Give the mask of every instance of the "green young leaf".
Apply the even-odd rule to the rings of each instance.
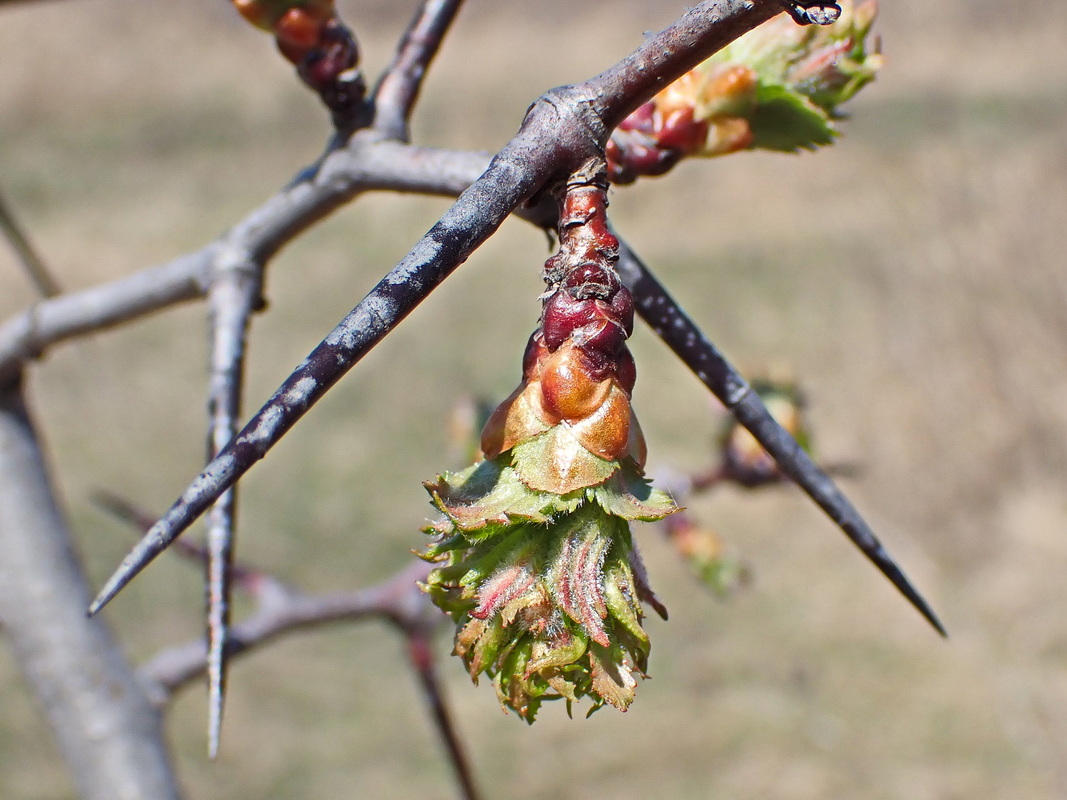
[[[512,463],[522,482],[533,490],[557,493],[564,497],[570,497],[577,490],[601,484],[619,469],[619,461],[603,459],[586,449],[578,440],[566,424],[559,424],[544,433],[527,440],[512,449]]]
[[[598,503],[604,511],[613,516],[632,521],[657,521],[679,510],[673,499],[667,492],[652,488],[651,483],[638,472],[632,463],[624,462],[621,470],[604,483],[587,491],[588,495]]]
[[[513,521],[548,522],[554,514],[574,509],[581,501],[580,495],[565,497],[531,489],[520,480],[516,471],[509,464],[510,452],[495,459],[481,462],[457,474],[449,473],[439,476],[437,482],[425,484],[433,499],[434,505],[470,540],[489,537],[498,533]]]
[[[802,149],[812,149],[832,143],[837,132],[828,114],[802,94],[786,86],[761,84],[757,91],[757,103],[750,121],[753,137],[752,147],[787,152],[795,152]]]

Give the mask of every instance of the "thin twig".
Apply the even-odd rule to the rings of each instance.
[[[40,295],[47,298],[60,294],[61,289],[14,216],[0,193],[0,230],[8,240],[20,263]]]
[[[402,38],[394,61],[383,75],[374,92],[374,128],[388,138],[404,141],[410,140],[409,121],[427,70],[462,5],[464,0],[425,0]]]
[[[427,578],[431,565],[417,560],[381,583],[360,591],[313,595],[305,593],[268,576],[254,582],[258,607],[250,616],[232,626],[228,643],[228,657],[242,656],[283,636],[333,623],[359,621],[370,618],[384,618],[405,634],[410,662],[417,675],[434,724],[456,776],[463,798],[473,800],[479,797],[471,767],[452,719],[443,689],[437,676],[431,644],[432,629],[444,619],[416,584]],[[201,676],[209,667],[207,649],[202,639],[166,648],[143,665],[137,672],[156,706],[162,706],[179,690]],[[253,574],[249,568],[243,567],[245,574]]]
[[[243,655],[281,636],[335,622],[354,621],[372,617],[412,621],[424,618],[429,602],[416,584],[427,576],[431,565],[414,562],[380,584],[358,591],[311,595],[273,579],[270,591],[259,593],[256,611],[232,626],[229,648],[229,657]],[[207,668],[207,651],[203,639],[199,639],[180,645],[166,648],[139,668],[139,674],[153,689],[152,695],[157,703],[164,701],[178,690],[203,674]]]
[[[218,239],[203,248],[173,260],[97,286],[47,299],[17,314],[0,325],[0,380],[7,380],[18,373],[27,361],[41,356],[54,344],[106,329],[180,303],[202,298],[210,286],[215,264],[244,260],[264,264],[305,230],[363,192],[383,190],[456,197],[485,169],[490,157],[483,153],[419,147],[392,141],[381,141],[378,132],[364,131],[354,135],[345,148],[331,152],[315,170],[309,170],[302,179],[280,191]]]
[[[633,54],[591,80],[545,93],[531,108],[518,134],[495,156],[484,174],[474,182],[408,254],[297,368],[239,434],[200,475],[120,565],[89,609],[94,614],[260,459],[345,373],[379,342],[500,226],[509,213],[534,193],[601,152],[608,134],[630,111],[725,44],[774,15],[779,10],[773,2],[752,3],[748,0],[710,0],[689,11],[662,33],[647,38]]]
[[[259,611],[235,627],[227,639],[227,657],[246,652],[284,635],[330,622],[355,621],[377,615],[385,618],[402,632],[407,642],[409,662],[416,673],[433,722],[453,768],[464,800],[475,800],[479,797],[471,767],[450,714],[443,687],[437,675],[431,633],[445,619],[422,592],[413,588],[428,575],[432,565],[417,561],[373,588],[363,591],[336,594],[313,599],[264,571],[235,560],[231,568],[233,583],[254,598]],[[139,674],[156,706],[163,706],[176,691],[210,669],[210,654],[202,639],[164,650],[142,667]],[[103,508],[142,532],[149,529],[156,518],[112,492],[97,491],[93,499]],[[209,550],[180,538],[175,542],[174,551],[203,565],[209,562]],[[285,609],[296,603],[302,612],[294,615]],[[263,623],[263,619],[274,620],[273,625]]]
[[[686,477],[686,489],[695,493],[705,493],[726,485],[734,485],[749,489],[754,489],[790,483],[791,479],[779,469],[768,471],[743,471],[728,463],[722,463],[701,472]],[[856,478],[862,473],[861,465],[850,462],[828,463],[822,468],[828,476],[840,478]]]
[[[444,691],[437,674],[430,632],[423,623],[412,627],[406,631],[410,662],[418,675],[425,699],[430,708],[435,727],[446,749],[464,800],[479,800],[480,796],[475,783],[473,772],[451,717],[445,698]]]

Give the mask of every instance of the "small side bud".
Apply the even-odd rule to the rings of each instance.
[[[749,432],[745,429],[731,416],[724,425],[719,438],[723,474],[727,479],[744,486],[758,486],[779,481],[783,478],[778,465]],[[811,438],[806,415],[804,398],[798,387],[790,381],[755,380],[751,385],[776,421],[806,450],[810,449]]]
[[[355,116],[364,98],[366,87],[359,67],[359,50],[354,37],[338,16],[333,0],[232,0],[241,15],[254,25],[274,34],[279,52],[295,66],[302,81],[317,93],[333,114],[336,124],[342,125]]]

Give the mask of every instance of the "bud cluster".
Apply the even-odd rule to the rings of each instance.
[[[831,143],[836,133],[837,107],[874,79],[882,58],[876,47],[869,53],[866,42],[877,11],[877,0],[843,0],[838,20],[826,26],[800,26],[784,13],[746,34],[673,83],[623,121],[606,146],[611,181],[618,183],[632,182],[638,177],[664,174],[685,156],[716,156],[756,148],[791,152]]]
[[[366,88],[359,67],[359,51],[353,35],[337,15],[333,0],[232,0],[243,17],[256,26],[273,34],[280,53],[295,66],[301,79],[316,92],[337,118],[350,119],[363,99]]]
[[[642,474],[646,445],[629,402],[637,372],[625,343],[633,328],[633,299],[614,269],[619,244],[606,225],[606,188],[594,181],[568,186],[562,205],[559,252],[545,264],[546,292],[540,326],[526,346],[521,384],[491,415],[480,438],[485,460],[457,475],[446,475],[426,486],[445,519],[427,529],[436,539],[423,556],[438,564],[426,581],[426,591],[457,623],[455,652],[463,658],[473,679],[485,674],[493,679],[501,703],[531,722],[543,700],[590,698],[593,711],[607,703],[625,711],[633,698],[637,676],[645,675],[650,644],[642,625],[644,601],[666,616],[650,589],[628,525],[631,520],[659,520],[677,509],[667,494],[651,489]]]

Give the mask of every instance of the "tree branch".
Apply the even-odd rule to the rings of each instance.
[[[418,677],[433,721],[453,767],[464,798],[477,800],[478,794],[471,769],[448,709],[443,688],[437,676],[431,640],[433,629],[443,621],[426,596],[415,585],[429,574],[430,564],[414,562],[394,576],[367,590],[314,598],[297,591],[265,572],[234,561],[231,571],[234,584],[249,594],[257,602],[257,611],[237,628],[237,633],[228,637],[227,656],[249,651],[284,635],[331,622],[360,620],[375,615],[384,617],[401,630],[407,639],[409,660]],[[210,656],[201,640],[162,651],[140,670],[143,683],[149,687],[155,704],[162,707],[175,692],[210,668]],[[150,528],[156,519],[115,494],[100,491],[94,498],[101,507],[143,532]],[[173,547],[177,552],[199,563],[206,563],[209,558],[208,550],[179,538]],[[303,613],[294,615],[284,609],[295,601],[302,605]],[[261,615],[274,623],[268,624],[256,620]]]
[[[42,258],[38,254],[6,203],[2,195],[0,195],[0,230],[8,240],[20,263],[41,296],[52,297],[60,293],[61,289],[50,273]]]
[[[0,624],[10,641],[21,670],[34,691],[48,719],[82,797],[88,800],[177,800],[179,794],[163,739],[159,714],[152,708],[103,620],[87,621],[83,612],[89,591],[48,481],[47,470],[16,381],[0,387],[0,553]]]
[[[263,573],[256,572],[254,579],[243,583],[257,601],[256,611],[232,626],[228,656],[235,657],[246,654],[281,636],[333,623],[358,621],[371,617],[383,617],[401,626],[427,625],[441,620],[416,584],[428,574],[430,566],[421,562],[415,562],[383,582],[362,590],[314,595],[303,592]],[[164,649],[139,669],[139,676],[152,688],[151,696],[158,705],[175,693],[207,670],[207,653],[203,639],[184,644]],[[430,618],[429,609],[435,612]]]
[[[478,795],[471,768],[454,725],[436,670],[431,643],[432,630],[444,619],[416,584],[427,577],[431,565],[417,560],[381,583],[360,591],[313,595],[302,592],[264,573],[241,567],[242,586],[256,598],[257,608],[252,614],[232,626],[227,655],[233,657],[244,655],[283,636],[333,623],[361,621],[370,618],[384,618],[400,630],[407,640],[409,660],[417,675],[434,724],[454,771],[463,796],[467,800],[477,800]],[[179,690],[202,675],[209,668],[208,653],[201,639],[163,650],[140,668],[139,675],[157,706],[162,707]],[[134,513],[126,503],[108,498],[107,505],[127,517]],[[194,548],[186,548],[183,553],[202,560],[207,554]]]
[[[576,94],[588,103],[606,129],[600,140],[600,146],[623,119],[658,92],[720,49],[750,30],[781,12],[778,3],[765,0],[708,0],[691,8],[671,26],[656,36],[647,37],[644,44],[629,56],[590,80],[573,87]]]
[[[352,137],[347,147],[330,153],[318,167],[268,200],[212,244],[171,261],[104,284],[43,301],[0,324],[0,381],[12,379],[27,361],[42,356],[53,344],[116,326],[167,307],[203,297],[210,286],[217,264],[249,262],[263,265],[295,237],[364,191],[383,190],[456,197],[484,170],[488,160],[487,154],[417,147],[393,141],[381,141],[378,133],[364,130]]]
[[[0,326],[0,382],[13,380],[27,361],[39,357],[50,345],[113,327],[160,309],[204,296],[214,248],[183,256],[160,266],[144,270],[119,280],[45,300],[16,315]]]
[[[410,252],[297,368],[239,434],[200,475],[130,553],[93,602],[89,612],[95,613],[104,605],[261,458],[325,393],[497,229],[514,209],[539,190],[601,152],[611,128],[654,93],[724,45],[779,12],[774,2],[753,3],[749,0],[709,0],[687,13],[664,32],[648,38],[632,55],[589,81],[546,93],[531,107],[519,132],[491,161],[488,170],[470,186]]]
[[[716,49],[779,11],[772,0],[708,0],[615,66],[588,81],[547,93],[534,105],[517,136],[485,168],[485,155],[415,148],[386,138],[407,139],[410,114],[426,71],[462,0],[426,0],[377,90],[375,127],[360,132],[214,243],[195,253],[106,285],[44,301],[0,327],[0,381],[12,381],[11,389],[0,394],[0,480],[15,474],[0,490],[0,622],[11,631],[15,617],[69,624],[69,609],[83,604],[87,594],[50,495],[37,446],[14,382],[24,363],[64,339],[99,330],[208,292],[213,322],[211,460],[206,470],[135,548],[92,605],[94,613],[213,502],[209,540],[209,647],[196,643],[164,652],[145,667],[160,699],[207,669],[212,692],[211,751],[217,749],[227,658],[289,631],[335,621],[384,615],[405,632],[412,661],[467,798],[477,794],[445,706],[432,661],[423,595],[413,592],[407,572],[364,592],[313,597],[265,580],[260,610],[228,631],[234,506],[233,485],[315,402],[525,202],[600,149],[611,130],[632,110]],[[236,438],[245,332],[266,263],[289,241],[344,203],[373,188],[461,196],[441,220],[304,361]],[[12,632],[23,668],[43,698],[75,775],[86,784],[86,797],[147,797],[177,797],[157,724],[101,623],[87,623],[77,614],[79,624],[98,638],[73,644],[81,659],[76,670],[66,663],[44,678],[56,647],[24,627]],[[623,252],[631,261],[631,282],[641,315],[835,522],[943,635],[945,630],[842,493],[771,417],[752,391],[631,252]],[[51,548],[49,568],[73,589],[57,614],[54,597],[38,601],[42,616],[29,615],[23,604],[36,575],[28,569],[30,546],[10,535],[40,525],[33,558]],[[121,681],[120,701],[112,711],[70,709],[75,694],[88,691],[72,679],[86,672]],[[110,725],[98,767],[86,768],[86,725]],[[777,0],[803,21],[821,21],[835,4]],[[543,206],[527,206],[520,214],[543,223]],[[96,670],[94,659],[118,660]],[[424,575],[427,566],[414,564],[412,575]]]
[[[420,92],[425,74],[464,0],[425,0],[402,39],[394,61],[382,77],[374,93],[374,128],[387,138],[405,141],[410,139],[409,123],[412,110]]]
[[[361,191],[374,188],[456,195],[481,170],[486,158],[480,154],[430,150],[374,140],[369,131],[359,133],[344,148],[329,155],[316,171],[276,196],[211,246],[157,270],[169,270],[171,291],[150,292],[153,271],[100,288],[43,303],[0,328],[0,375],[21,361],[7,354],[30,355],[47,344],[88,329],[91,324],[108,324],[157,307],[156,299],[173,302],[190,297],[190,280],[201,280],[220,251],[243,252],[265,260],[300,232]],[[791,437],[784,438],[775,430],[754,394],[745,394],[748,385],[723,361],[727,368],[719,374],[721,398],[782,466],[911,599],[910,585],[868,534],[869,528],[831,482],[810,472],[814,466]],[[653,91],[663,84],[652,77],[660,64],[656,49],[645,47],[616,67],[569,91],[579,104],[582,96],[603,97],[590,87],[603,78],[610,85]],[[693,11],[661,36],[664,50],[689,47]],[[105,308],[93,321],[75,318],[78,306],[93,307],[92,299]],[[600,100],[598,108],[604,116],[627,113],[627,105]],[[644,305],[663,301],[662,287],[654,280],[642,283],[652,291]],[[691,323],[671,299],[659,311]],[[545,225],[541,208],[526,208],[523,215]],[[264,411],[286,418],[289,412],[268,403]],[[146,297],[137,297],[130,284],[143,285]],[[246,430],[254,430],[266,418],[262,412]],[[706,382],[709,372],[698,365],[693,370]],[[929,609],[920,599],[916,606],[930,619]],[[555,102],[552,92],[542,99],[542,105]],[[400,315],[386,321],[386,330],[399,321]],[[306,374],[282,387],[286,392]],[[373,304],[373,292],[360,308]],[[729,401],[740,393],[748,399]],[[641,301],[642,285],[634,293]]]
[[[472,770],[446,703],[444,692],[437,673],[430,632],[427,625],[410,626],[406,631],[410,662],[418,675],[425,700],[430,709],[436,729],[446,749],[464,800],[478,800],[480,796],[476,786]],[[435,618],[441,619],[435,608]]]
[[[710,0],[691,10],[664,32],[648,38],[631,56],[587,82],[545,93],[531,108],[518,134],[495,156],[484,174],[469,188],[408,254],[297,368],[224,451],[199,476],[122,563],[90,607],[94,614],[276,443],[328,389],[381,340],[488,237],[518,205],[562,175],[574,170],[599,153],[612,128],[637,106],[718,49],[779,11],[775,3],[746,0]]]

